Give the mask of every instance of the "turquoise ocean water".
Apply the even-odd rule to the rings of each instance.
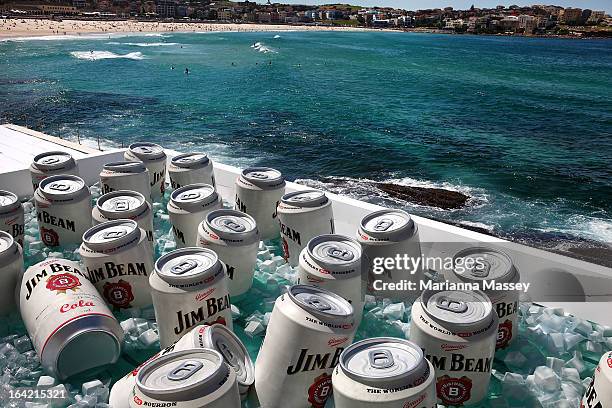
[[[612,243],[612,42],[604,40],[539,39],[370,32],[291,32],[283,33],[221,33],[93,36],[58,40],[50,38],[0,42],[0,121],[22,124],[56,135],[91,144],[99,137],[103,146],[119,146],[146,139],[179,151],[202,150],[221,162],[240,166],[267,165],[280,169],[289,178],[382,204],[403,207],[412,213],[486,228],[495,234],[528,243],[555,245],[565,238]],[[458,190],[473,197],[466,208],[452,212],[383,198],[373,189],[360,187],[362,179]],[[340,177],[343,185],[333,187],[320,182],[326,176]]]

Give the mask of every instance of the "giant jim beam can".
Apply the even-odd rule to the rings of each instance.
[[[136,379],[136,384],[129,398],[129,404],[130,408],[153,407],[201,408],[240,408],[241,403],[235,371],[230,369],[219,352],[209,349],[193,349],[189,350],[174,351],[156,359],[150,361],[139,369]]]
[[[133,191],[142,194],[148,202],[151,202],[151,189],[149,171],[143,162],[137,161],[122,161],[105,164],[100,174],[100,185],[102,193],[105,194],[116,191]]]
[[[285,188],[285,181],[281,173],[277,170],[265,167],[252,167],[242,171],[240,176],[236,179],[236,186],[235,209],[246,213],[252,216],[256,221],[259,231],[261,240],[267,240],[277,238],[280,232],[280,228],[276,216],[277,206],[283,196]]]
[[[338,295],[323,289],[307,285],[294,285],[276,300],[268,326],[266,334],[255,364],[255,389],[261,406],[266,408],[289,407],[309,407],[322,408],[332,392],[331,375],[340,358],[341,353],[352,341],[356,328],[353,317],[353,309],[349,302]]]
[[[598,365],[595,369],[592,380],[583,397],[580,406],[582,408],[612,408],[612,351],[608,352],[604,353]]]
[[[69,153],[60,151],[52,151],[40,154],[34,157],[29,169],[30,171],[34,191],[37,189],[41,181],[49,176],[62,174],[79,176],[77,164],[73,158]]]
[[[116,362],[120,355],[123,338],[123,330],[94,286],[90,282],[77,263],[61,259],[48,259],[29,268],[23,276],[20,287],[20,311],[27,330],[43,367],[52,375],[60,379],[64,379],[73,375]]]
[[[284,257],[291,266],[297,266],[300,258],[300,252],[312,238],[321,235],[334,233],[334,222],[331,202],[323,192],[316,190],[304,190],[285,194],[279,203],[277,209],[278,220],[280,227]]]
[[[238,337],[224,325],[218,324],[211,325],[198,325],[178,341],[162,350],[120,379],[115,383],[110,391],[109,404],[114,408],[129,408],[129,398],[136,381],[136,376],[141,368],[150,361],[158,358],[174,351],[186,350],[203,348],[216,350],[221,354],[226,364],[236,372],[239,391],[242,399],[246,399],[248,392],[254,381],[254,365],[245,347]]]
[[[79,251],[82,262],[86,269],[89,280],[103,296],[108,305],[116,311],[133,307],[144,307],[152,303],[149,285],[149,276],[153,269],[153,255],[145,233],[133,220],[124,219],[105,222],[91,228],[83,235],[83,242]]]
[[[22,250],[10,234],[4,231],[0,231],[0,274],[3,282],[0,288],[0,315],[6,315],[16,310],[15,295],[15,290],[18,280],[23,270],[23,255]]]
[[[92,226],[92,207],[90,190],[82,179],[76,176],[66,175],[59,175],[46,178],[40,184],[34,195],[38,222],[42,241],[46,246],[57,246],[69,244],[80,244],[83,234]]]
[[[158,200],[163,197],[165,190],[166,156],[163,148],[157,144],[145,142],[131,144],[124,154],[125,160],[138,162],[139,161],[143,162],[149,173],[149,182],[151,190],[151,197],[153,201]]]
[[[251,288],[257,256],[259,241],[259,234],[255,220],[251,216],[236,210],[222,209],[210,212],[199,226],[198,233],[198,246],[209,248],[215,251],[221,261],[225,263],[229,280],[229,293],[233,299],[244,294]]]
[[[127,191],[119,190],[102,195],[97,201],[96,205],[92,211],[93,224],[96,225],[107,221],[123,219],[130,219],[136,221],[139,227],[145,231],[147,239],[152,250],[154,249],[153,217],[152,213],[151,206],[142,194],[134,191]]]
[[[519,292],[515,290],[508,290],[504,291],[495,289],[494,285],[499,285],[519,282],[520,276],[509,256],[504,253],[491,248],[481,247],[474,247],[459,251],[454,257],[453,262],[454,266],[452,280],[475,283],[480,284],[480,288],[488,295],[499,318],[499,322],[496,349],[503,349],[509,346],[518,336],[518,318]],[[482,287],[488,284],[490,288]]]
[[[433,364],[436,374],[436,390],[439,403],[452,406],[476,404],[486,397],[489,384],[497,335],[498,318],[487,295],[480,291],[442,291],[424,290],[420,298],[413,305],[411,312],[410,340],[421,346],[427,358]]]
[[[390,408],[435,408],[437,404],[435,385],[435,375],[433,366],[424,356],[422,350],[415,344],[404,339],[380,337],[367,339],[355,343],[344,350],[332,376],[334,408],[367,408],[371,407]]]
[[[351,303],[354,311],[355,325],[359,326],[363,312],[364,298],[361,275],[362,271],[362,252],[361,245],[356,240],[340,235],[333,235],[329,234],[319,236],[311,239],[301,253],[299,262],[298,275],[298,283],[312,285],[326,289],[339,295]]]
[[[361,221],[358,231],[358,241],[363,245],[364,262],[365,268],[363,278],[367,285],[367,292],[376,296],[396,300],[413,301],[420,295],[420,283],[424,277],[421,261],[422,255],[417,225],[406,211],[386,209],[367,214]],[[375,262],[380,267],[382,259],[395,259],[399,257],[407,262],[401,262],[401,269],[384,269],[377,273],[375,269]],[[409,282],[414,285],[414,290],[405,289]],[[416,268],[412,267],[416,264]]]
[[[24,209],[18,197],[14,194],[8,191],[0,190],[0,231],[8,232],[14,238],[17,243],[23,247],[23,241],[25,230]]]
[[[176,189],[172,193],[167,208],[173,231],[177,247],[179,248],[196,246],[198,238],[198,228],[201,223],[209,212],[222,208],[222,200],[219,194],[215,190],[213,186],[206,184],[193,184]]]
[[[158,326],[161,347],[166,347],[179,339],[192,328],[200,323],[221,323],[232,329],[232,320],[228,287],[228,280],[224,265],[220,262],[216,253],[210,249],[202,248],[186,248],[173,251],[159,258],[155,265],[155,271],[149,278],[156,318]]]
[[[199,153],[193,152],[178,155],[172,158],[168,167],[168,172],[172,189],[176,189],[187,185],[205,183],[215,186],[215,182],[212,162],[205,153]]]

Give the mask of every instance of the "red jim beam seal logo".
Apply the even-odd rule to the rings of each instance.
[[[134,396],[133,399],[136,404],[140,406],[141,405],[143,404],[143,400],[138,397],[139,396]]]
[[[82,285],[79,280],[76,276],[66,273],[59,274],[53,275],[48,279],[46,284],[46,288],[52,291],[57,291],[57,294],[65,294],[67,290],[72,290],[76,292],[78,287]]]
[[[48,246],[58,246],[59,244],[59,238],[58,234],[54,230],[41,227],[40,230],[41,238],[44,244]]]
[[[506,347],[512,338],[512,322],[508,319],[499,324],[496,343],[496,349],[502,349]]]
[[[314,408],[323,408],[325,404],[327,399],[332,391],[332,377],[326,373],[322,373],[319,377],[316,377],[313,384],[309,387],[308,392],[308,400]]]
[[[607,364],[611,369],[612,367],[612,353],[610,353],[607,358]]]
[[[472,381],[465,376],[458,378],[452,378],[447,375],[438,378],[436,384],[436,389],[437,395],[442,401],[443,405],[463,405],[463,403],[469,400],[471,396]]]
[[[289,251],[288,244],[285,238],[282,238],[282,245],[283,257],[285,260],[286,262],[289,258]]]
[[[128,282],[123,280],[119,280],[118,282],[108,282],[104,284],[103,291],[103,295],[109,304],[118,309],[131,307],[130,303],[134,300],[134,297],[131,286]]]

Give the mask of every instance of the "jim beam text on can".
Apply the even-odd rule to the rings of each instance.
[[[161,347],[166,347],[179,339],[192,328],[200,323],[221,323],[232,329],[232,320],[227,276],[224,265],[220,262],[216,253],[210,249],[200,248],[183,248],[169,253],[159,258],[155,264],[155,271],[151,275],[149,280],[151,288]]]
[[[48,246],[56,246],[70,244],[80,244],[84,233],[92,224],[92,210],[91,195],[89,189],[80,177],[68,175],[58,175],[45,178],[40,184],[34,195],[37,217],[41,238],[44,244]]]
[[[173,189],[179,188],[191,184],[209,184],[214,187],[215,183],[213,167],[213,163],[205,153],[192,152],[173,156],[168,166],[168,170],[170,182]]]
[[[344,299],[338,295],[323,289],[307,285],[295,285],[277,299],[274,306],[265,337],[255,364],[255,389],[261,406],[269,408],[284,407],[323,407],[332,391],[331,375],[345,347],[351,344],[355,330],[352,306]]]
[[[123,219],[135,220],[139,227],[145,231],[147,239],[152,250],[154,249],[154,235],[153,218],[151,206],[142,194],[134,191],[118,190],[103,195],[99,197],[92,211],[93,224],[96,225],[107,221]]]
[[[90,282],[77,263],[61,259],[48,259],[29,268],[23,276],[20,286],[20,311],[27,330],[43,367],[54,376],[61,379],[105,365],[115,363],[120,355],[123,338],[123,330],[94,286]]]
[[[151,294],[149,284],[149,277],[154,268],[152,251],[146,237],[146,233],[132,220],[123,219],[104,222],[91,228],[83,235],[83,242],[79,250],[81,259],[85,267],[88,278],[102,295],[109,306],[115,311],[137,307],[144,307],[152,304]]]
[[[123,161],[119,162],[114,162],[105,164],[100,174],[100,185],[102,193],[105,194],[116,191],[133,191],[142,194],[148,202],[151,202],[151,188],[149,171],[143,162],[137,161]]]
[[[433,364],[436,374],[436,390],[439,402],[445,405],[462,405],[475,404],[486,397],[489,384],[497,335],[498,318],[487,295],[480,291],[436,291],[424,290],[420,298],[412,305],[411,316],[410,339],[422,348],[428,360]]]
[[[30,172],[34,191],[37,189],[41,181],[47,177],[54,175],[58,175],[62,174],[79,176],[77,164],[73,158],[69,153],[60,151],[50,151],[35,156],[30,166]]]
[[[21,248],[16,242],[10,234],[4,231],[0,231],[0,276],[2,276],[2,284],[0,287],[0,315],[6,315],[17,310],[17,306],[15,302],[15,289],[19,278],[23,271],[23,253]]]
[[[507,254],[492,248],[482,247],[473,247],[459,251],[453,258],[452,281],[480,283],[485,281],[489,282],[493,281],[497,283],[516,283],[520,281],[520,276],[511,259]],[[509,346],[518,336],[518,320],[519,292],[515,290],[506,291],[482,290],[488,295],[499,318],[499,322],[496,349],[503,349]]]
[[[165,190],[166,161],[167,157],[163,148],[157,144],[145,142],[131,144],[124,154],[125,160],[132,161],[140,161],[144,163],[149,173],[149,182],[151,190],[151,198],[155,201],[163,197]]]
[[[612,408],[612,350],[603,354],[593,374],[592,380],[585,393],[581,401],[581,408]]]
[[[284,193],[286,183],[281,173],[277,170],[265,167],[252,167],[242,171],[236,182],[236,186],[235,209],[246,213],[252,216],[256,221],[259,231],[261,240],[266,240],[277,238],[280,232],[280,228],[277,219],[276,208]]]
[[[413,301],[419,296],[420,290],[409,291],[405,290],[394,290],[392,285],[404,282],[415,282],[416,288],[420,288],[420,282],[424,277],[420,261],[416,268],[385,270],[381,273],[374,273],[373,268],[375,260],[400,257],[410,259],[420,259],[422,255],[417,225],[406,211],[385,209],[368,214],[361,221],[358,230],[358,241],[363,245],[364,263],[365,267],[364,278],[367,283],[367,292],[373,295],[396,300]],[[407,265],[415,265],[411,261]]]
[[[335,232],[334,227],[333,214],[331,202],[323,192],[316,190],[303,190],[283,195],[277,207],[278,220],[280,228],[284,257],[291,266],[298,266],[301,251],[312,238],[325,234],[331,234]]]
[[[129,398],[130,407],[135,408],[148,407],[205,408],[240,408],[241,403],[235,371],[230,369],[224,361],[220,353],[211,349],[192,349],[190,350],[174,351],[156,359],[150,361],[139,370],[136,379],[136,384]]]
[[[136,376],[141,368],[150,361],[156,359],[173,351],[177,351],[202,348],[213,349],[219,352],[228,366],[236,372],[239,391],[242,400],[246,399],[248,393],[254,381],[254,365],[244,345],[238,337],[224,325],[218,324],[211,325],[199,325],[195,327],[178,341],[157,353],[142,364],[117,381],[113,386],[110,392],[109,403],[113,408],[129,408],[129,397],[136,382]]]
[[[249,215],[236,210],[222,209],[210,212],[199,226],[198,233],[198,246],[209,248],[215,251],[221,261],[225,263],[229,282],[229,291],[232,298],[243,295],[251,288],[256,264],[259,241],[259,234],[255,220]]]
[[[298,271],[298,283],[318,286],[338,294],[351,303],[353,307],[356,327],[360,323],[363,311],[364,301],[364,292],[362,286],[362,252],[361,245],[354,239],[340,235],[329,234],[321,235],[310,240],[302,251],[300,257]]]
[[[336,408],[367,408],[371,407],[390,408],[435,408],[437,404],[435,385],[435,374],[433,366],[424,356],[422,351],[418,345],[404,339],[379,337],[367,339],[355,343],[344,350],[332,377],[334,403]]]
[[[167,207],[177,247],[179,248],[196,246],[198,235],[198,228],[201,223],[209,212],[215,210],[222,208],[222,200],[219,194],[215,191],[214,187],[208,184],[192,184],[177,189],[172,192]]]
[[[23,240],[25,232],[25,225],[24,210],[18,196],[8,191],[0,190],[0,231],[8,232],[14,238],[17,243],[23,247]]]

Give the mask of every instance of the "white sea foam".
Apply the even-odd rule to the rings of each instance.
[[[277,34],[278,35],[276,35],[272,38],[277,39],[281,38],[281,36]]]
[[[134,52],[122,55],[118,54],[108,51],[75,51],[70,53],[74,57],[80,59],[92,61],[106,59],[122,59],[141,60],[146,58],[142,53],[138,52]]]
[[[258,42],[255,43],[250,47],[257,51],[263,53],[277,53],[277,51],[269,47],[262,43]]]
[[[179,43],[165,42],[143,43],[138,43],[128,42],[124,43],[116,42],[110,42],[106,44],[121,45],[131,46],[144,47],[155,47],[168,46],[172,46],[179,45]]]

